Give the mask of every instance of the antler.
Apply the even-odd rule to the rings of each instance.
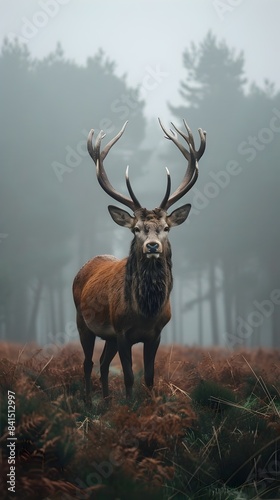
[[[169,172],[167,168],[167,186],[165,195],[159,207],[166,210],[177,201],[181,198],[189,191],[196,181],[198,177],[198,162],[205,150],[206,144],[206,132],[199,128],[198,130],[201,140],[199,149],[195,151],[195,147],[193,135],[185,120],[183,122],[187,131],[187,134],[178,129],[171,121],[171,124],[177,133],[184,138],[189,147],[189,151],[179,142],[177,134],[171,129],[169,133],[165,128],[159,118],[159,123],[164,133],[166,138],[171,140],[176,145],[188,162],[188,166],[185,174],[178,188],[177,188],[170,197],[171,181]]]
[[[127,206],[134,212],[141,207],[141,206],[132,189],[128,173],[129,167],[127,167],[126,172],[126,182],[127,188],[131,198],[128,197],[116,191],[114,187],[111,184],[104,169],[103,162],[109,152],[111,148],[118,140],[123,134],[126,126],[128,122],[126,121],[122,128],[119,132],[105,147],[101,153],[100,150],[101,142],[105,135],[101,129],[98,135],[94,146],[93,148],[92,141],[94,133],[93,128],[90,132],[88,136],[87,145],[88,151],[96,166],[97,178],[103,190],[113,198],[123,204]]]

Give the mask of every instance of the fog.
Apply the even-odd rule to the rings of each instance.
[[[118,1],[38,0],[0,1],[1,15],[0,27],[1,117],[0,278],[0,338],[19,342],[36,341],[42,345],[78,340],[71,292],[72,281],[79,268],[90,258],[97,254],[127,255],[132,236],[129,231],[114,224],[106,207],[113,202],[96,181],[95,167],[86,150],[86,139],[90,129],[105,130],[108,142],[128,119],[126,132],[107,157],[105,165],[112,184],[126,195],[125,170],[128,163],[133,189],[143,205],[150,209],[158,206],[164,194],[166,183],[165,166],[170,170],[173,190],[178,186],[186,171],[186,161],[173,144],[165,139],[157,120],[158,115],[168,127],[172,121],[181,129],[186,118],[199,144],[198,127],[207,131],[207,148],[199,163],[199,178],[194,187],[175,207],[191,202],[192,209],[188,220],[170,233],[173,256],[174,286],[172,293],[173,317],[162,333],[162,342],[195,345],[220,345],[232,348],[264,346],[279,347],[280,305],[279,224],[279,200],[280,76],[278,54],[280,3],[276,0],[154,0]]]

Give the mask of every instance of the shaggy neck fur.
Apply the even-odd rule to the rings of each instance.
[[[127,261],[126,268],[125,291],[125,297],[132,307],[135,300],[136,302],[136,308],[143,316],[148,317],[156,316],[160,311],[165,302],[169,297],[172,287],[173,279],[171,269],[172,268],[170,243],[168,241],[163,255],[158,258],[152,258],[148,259],[145,254],[141,254],[137,250],[134,238],[131,245],[130,254]]]

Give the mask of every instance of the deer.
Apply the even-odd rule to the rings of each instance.
[[[185,195],[195,183],[198,177],[198,162],[204,153],[206,146],[206,132],[199,128],[200,144],[196,151],[192,132],[185,120],[183,120],[186,131],[179,130],[171,121],[173,129],[167,130],[159,118],[159,123],[165,138],[173,142],[187,161],[186,172],[179,186],[171,195],[171,175],[166,167],[167,181],[166,191],[160,205],[152,210],[142,207],[135,195],[129,179],[128,166],[125,176],[129,197],[118,192],[111,184],[107,176],[103,163],[110,150],[125,132],[127,121],[101,152],[101,142],[106,135],[101,129],[93,146],[94,129],[89,132],[87,146],[89,154],[96,166],[97,179],[101,187],[110,197],[131,210],[132,214],[121,208],[111,205],[107,206],[114,223],[131,230],[133,236],[128,257],[119,259],[111,255],[99,255],[91,259],[80,269],[73,282],[73,294],[77,315],[77,326],[84,355],[85,398],[87,403],[91,403],[91,376],[93,365],[92,359],[96,337],[103,339],[105,343],[100,359],[100,376],[103,398],[108,400],[109,396],[108,380],[110,363],[118,352],[122,367],[126,395],[126,399],[131,399],[134,380],[132,365],[132,346],[137,343],[143,343],[144,380],[147,388],[152,389],[154,382],[154,368],[155,358],[161,339],[161,331],[171,318],[170,295],[173,283],[171,246],[168,236],[171,228],[182,224],[188,217],[191,207],[189,203],[177,208],[168,215],[167,210]],[[185,140],[185,146],[179,139],[179,135]]]

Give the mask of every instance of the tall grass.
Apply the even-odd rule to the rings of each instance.
[[[280,352],[262,350],[231,352],[219,349],[184,348],[180,346],[171,348],[160,347],[156,364],[156,385],[151,395],[143,385],[142,374],[142,350],[134,348],[134,362],[137,375],[133,399],[129,403],[125,400],[122,376],[118,359],[113,366],[110,381],[112,399],[109,406],[102,401],[98,370],[92,375],[93,393],[92,407],[88,410],[83,401],[83,387],[82,354],[79,346],[67,346],[54,356],[47,355],[35,345],[24,346],[1,343],[0,347],[1,401],[1,498],[38,499],[66,499],[70,498],[126,500],[139,499],[236,499],[280,498]],[[8,458],[7,390],[15,391],[16,397],[16,494],[9,493],[7,488]]]

